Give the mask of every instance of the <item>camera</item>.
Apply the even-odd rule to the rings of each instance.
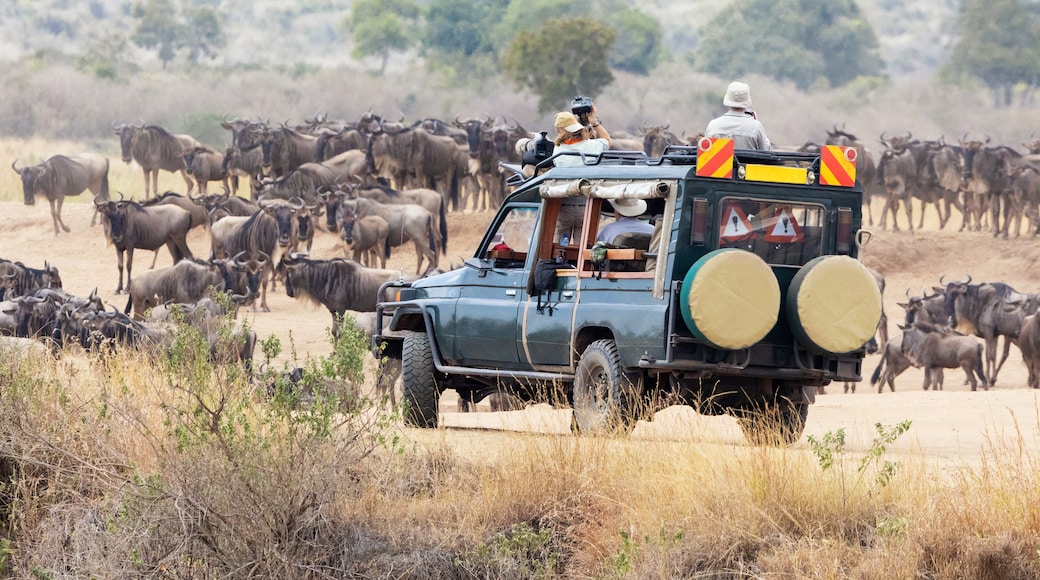
[[[591,98],[584,96],[575,96],[571,102],[571,112],[578,117],[583,124],[587,123],[587,115],[591,112],[593,104]]]

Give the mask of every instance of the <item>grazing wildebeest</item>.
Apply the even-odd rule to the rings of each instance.
[[[341,238],[345,243],[344,249],[352,253],[351,258],[367,267],[375,268],[377,259],[381,268],[386,268],[386,261],[389,256],[389,245],[387,240],[389,229],[389,225],[386,220],[377,215],[372,215],[344,223],[340,231]]]
[[[193,181],[187,174],[183,153],[199,144],[194,138],[186,135],[173,135],[158,125],[138,126],[126,124],[113,124],[114,133],[120,138],[122,160],[127,163],[136,161],[144,173],[146,199],[158,193],[158,171],[180,172],[185,181],[188,191],[192,191]]]
[[[220,152],[209,147],[199,146],[183,152],[187,173],[193,177],[196,183],[200,195],[206,195],[208,191],[208,181],[221,181],[224,189],[228,189],[228,176],[224,165],[224,155]]]
[[[35,166],[17,167],[17,159],[10,165],[20,176],[23,188],[23,198],[25,205],[34,205],[38,194],[48,199],[56,236],[59,232],[59,227],[66,232],[71,231],[61,218],[61,210],[65,196],[76,196],[89,189],[99,199],[107,200],[109,196],[109,183],[108,178],[109,162],[106,157],[90,154],[84,154],[76,156],[55,155]],[[96,211],[90,223],[94,225],[97,216]]]
[[[893,220],[893,231],[899,231],[898,220],[899,203],[903,202],[907,216],[909,230],[913,232],[912,204],[911,199],[912,193],[917,187],[917,179],[918,171],[913,152],[909,147],[910,133],[905,137],[894,137],[886,139],[883,132],[880,140],[886,147],[878,163],[876,178],[885,191],[886,203],[880,222],[882,228],[886,228],[887,212],[891,212]]]
[[[438,264],[438,250],[436,242],[436,233],[433,214],[420,206],[410,204],[404,205],[385,205],[363,197],[355,199],[345,199],[339,204],[337,222],[341,224],[371,215],[378,215],[389,223],[389,232],[387,240],[389,247],[397,247],[410,240],[414,244],[417,256],[417,274],[423,273],[423,259],[429,262],[428,269],[436,268]]]
[[[966,334],[975,334],[985,341],[985,351],[987,386],[995,385],[996,378],[1010,351],[1010,342],[1017,340],[1023,319],[1026,315],[1035,313],[1035,302],[1004,283],[993,283],[971,284],[971,276],[964,282],[955,281],[947,284],[945,294],[945,309],[954,327]],[[997,341],[1002,335],[1005,340],[1002,356],[998,364],[996,359]]]
[[[963,368],[972,391],[977,390],[976,376],[982,383],[984,389],[988,391],[988,385],[983,369],[982,359],[983,355],[983,347],[972,337],[957,334],[947,329],[926,323],[917,323],[910,327],[901,327],[903,334],[901,350],[906,357],[915,364],[925,369],[925,381],[923,389],[927,390],[934,386],[937,391],[942,389],[942,376],[935,373],[941,368]]]
[[[415,277],[404,277],[401,271],[366,268],[355,261],[338,258],[330,260],[314,260],[295,255],[283,256],[279,266],[285,273],[285,286],[287,295],[293,298],[307,300],[313,304],[325,306],[333,317],[333,325],[337,324],[348,310],[363,312],[374,312],[380,288],[386,282],[415,279]]]
[[[132,267],[134,250],[139,249],[156,251],[165,244],[171,254],[173,261],[177,262],[185,258],[192,259],[193,255],[186,242],[187,234],[192,225],[191,212],[173,205],[162,205],[147,207],[132,201],[124,200],[120,194],[120,201],[102,201],[97,198],[93,201],[107,223],[106,233],[110,242],[116,247],[119,278],[116,294],[123,292],[124,253],[126,253],[126,277],[128,286],[132,278]]]

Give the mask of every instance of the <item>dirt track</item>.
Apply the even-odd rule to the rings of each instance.
[[[1012,444],[1021,436],[1026,445],[1035,446],[1040,436],[1040,392],[1026,388],[1026,372],[1017,348],[1013,348],[994,390],[970,392],[958,371],[947,371],[944,392],[921,392],[922,372],[912,369],[896,379],[897,392],[879,395],[863,382],[854,394],[843,394],[841,385],[832,385],[811,409],[806,433],[819,435],[844,426],[852,449],[868,448],[877,421],[889,425],[908,418],[914,422],[911,432],[890,449],[897,452],[921,451],[927,460],[952,465],[961,462],[977,465],[986,446]],[[1023,293],[1040,291],[1040,253],[1036,242],[1028,240],[994,240],[988,233],[936,231],[933,213],[923,232],[895,234],[878,230],[860,257],[887,277],[885,306],[890,318],[890,334],[898,337],[903,311],[896,303],[904,299],[905,290],[916,295],[938,283],[939,277],[962,278],[969,274],[977,281],[1005,281]],[[67,202],[63,216],[73,232],[54,236],[46,203],[30,207],[14,201],[0,203],[0,256],[40,268],[46,260],[59,267],[66,291],[85,296],[96,287],[103,299],[122,310],[127,296],[114,294],[117,278],[114,248],[107,247],[100,226],[90,227],[89,204]],[[331,320],[328,311],[293,301],[280,286],[269,294],[270,313],[247,313],[261,338],[276,333],[286,351],[294,347],[301,357],[308,353],[325,354],[330,348],[325,334]],[[689,408],[672,408],[661,412],[653,422],[640,424],[633,436],[744,445],[737,423],[728,417],[699,417]],[[449,391],[441,402],[446,426],[568,433],[568,411],[554,411],[542,404],[519,412],[455,414],[453,393]],[[470,253],[492,215],[486,213],[449,216],[450,250],[441,267],[457,264]],[[508,443],[509,434],[453,430],[443,434],[455,447],[477,451],[498,440]],[[324,258],[340,255],[336,237],[320,233],[311,255]],[[189,236],[189,245],[198,256],[208,256],[208,234],[198,229]],[[413,271],[416,259],[410,252],[398,248],[390,266]],[[141,273],[151,265],[152,252],[136,252],[134,270]],[[170,265],[169,253],[162,249],[156,267]],[[871,355],[863,368],[867,377],[879,360]]]

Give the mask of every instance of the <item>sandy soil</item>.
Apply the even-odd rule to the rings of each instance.
[[[912,369],[896,379],[897,392],[878,394],[864,381],[853,394],[843,394],[841,385],[831,385],[810,410],[806,433],[818,435],[844,427],[852,449],[866,449],[874,435],[874,423],[892,424],[908,418],[914,422],[910,433],[890,448],[896,453],[918,453],[945,466],[980,463],[986,448],[1023,443],[1036,448],[1040,429],[1040,392],[1026,388],[1026,370],[1015,347],[993,390],[972,392],[962,382],[961,371],[947,371],[944,392],[921,392],[922,372]],[[874,227],[875,235],[861,253],[862,261],[886,275],[885,307],[890,316],[890,334],[898,337],[903,311],[896,303],[938,283],[940,276],[963,279],[969,274],[977,281],[1005,281],[1021,292],[1036,292],[1040,286],[1040,255],[1036,241],[1026,239],[998,240],[979,232],[937,231],[934,209],[929,211],[925,229],[914,234],[886,232]],[[0,256],[40,268],[45,260],[59,267],[66,291],[86,296],[96,287],[102,298],[122,310],[127,296],[114,294],[117,278],[115,250],[106,243],[100,226],[90,227],[90,206],[85,203],[67,203],[63,214],[72,231],[55,237],[45,202],[32,207],[15,202],[0,202]],[[454,393],[448,391],[442,401],[445,426],[481,429],[450,429],[437,434],[461,450],[486,450],[495,442],[507,443],[514,430],[554,433],[568,433],[569,413],[540,405],[522,411],[492,414],[483,403],[474,414],[456,414]],[[332,319],[324,308],[314,308],[287,297],[281,286],[269,293],[270,313],[244,311],[261,337],[277,334],[287,352],[292,346],[299,355],[328,353],[327,330]],[[745,445],[736,423],[729,417],[700,417],[689,408],[670,408],[658,414],[654,421],[640,424],[632,436],[651,439],[687,438],[707,444]],[[492,216],[491,212],[449,216],[449,253],[441,265],[457,264],[469,254]],[[320,232],[311,255],[320,259],[342,255],[337,237]],[[208,233],[197,228],[189,237],[189,244],[198,257],[209,255]],[[401,248],[391,260],[391,266],[414,272],[415,255]],[[135,253],[135,272],[144,272],[151,264],[152,252]],[[864,375],[869,377],[879,359],[870,355],[864,366]],[[157,267],[170,266],[170,256],[165,249],[159,253]],[[952,220],[959,227],[959,215]]]

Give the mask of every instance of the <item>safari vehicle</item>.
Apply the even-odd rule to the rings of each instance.
[[[373,338],[374,354],[401,360],[407,424],[434,428],[438,423],[438,399],[445,389],[455,389],[465,400],[478,401],[494,392],[507,392],[524,400],[573,407],[572,429],[581,433],[626,431],[664,406],[685,403],[703,414],[734,414],[750,440],[777,437],[776,443],[791,444],[800,437],[816,388],[832,381],[859,381],[865,344],[875,332],[881,313],[881,296],[873,276],[855,257],[870,233],[860,230],[862,189],[855,179],[855,150],[828,146],[818,155],[734,149],[730,139],[705,139],[696,147],[670,147],[658,158],[611,152],[584,158],[580,167],[553,167],[551,159],[540,162],[533,177],[512,179],[516,190],[506,199],[473,256],[458,269],[399,287],[394,301],[378,304],[380,327]],[[610,203],[620,198],[644,199],[655,224],[653,235],[626,248],[607,248],[605,260],[592,260],[597,231],[613,217]],[[577,196],[585,199],[582,232],[565,246],[553,234],[562,203]],[[555,280],[538,273],[555,266]],[[536,285],[548,278],[548,289]]]

